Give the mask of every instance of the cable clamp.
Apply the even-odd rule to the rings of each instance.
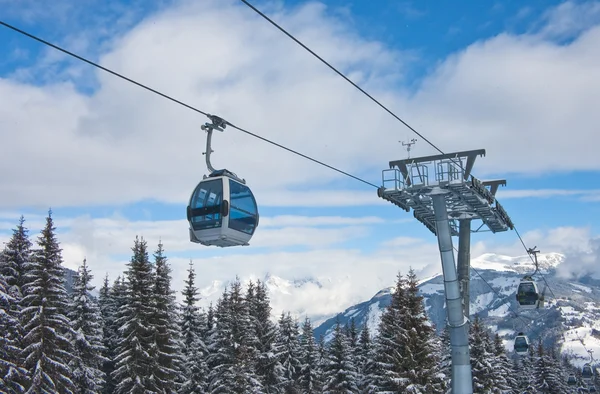
[[[208,122],[201,126],[202,131],[203,130],[208,130],[212,131],[213,130],[224,131],[228,123],[228,122],[221,118],[221,117],[214,115],[209,114],[206,116],[210,119],[212,123],[208,123]]]

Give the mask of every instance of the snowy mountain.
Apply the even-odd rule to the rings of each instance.
[[[521,331],[525,332],[531,340],[536,341],[540,338],[549,344],[557,342],[561,347],[562,352],[570,355],[579,366],[590,359],[585,349],[592,350],[596,355],[600,354],[600,281],[587,277],[576,279],[569,279],[558,276],[556,268],[564,261],[564,256],[558,253],[538,254],[539,269],[543,276],[538,275],[534,276],[541,292],[545,289],[545,305],[543,309],[526,311],[520,310],[515,295],[519,281],[525,273],[531,274],[535,270],[534,265],[528,256],[511,257],[492,254],[485,254],[471,260],[470,307],[471,315],[478,314],[481,319],[504,339],[507,350],[512,350],[512,340],[515,334]],[[327,320],[315,329],[315,336],[324,335],[327,341],[337,318],[344,325],[354,318],[358,327],[367,324],[372,334],[376,332],[382,310],[389,304],[393,287],[382,290],[369,300],[357,304],[348,308],[343,312]],[[446,315],[443,288],[443,278],[440,274],[432,278],[422,281],[419,286],[421,293],[424,297],[427,313],[439,331],[445,326]]]
[[[244,289],[250,281],[255,282],[259,280],[266,284],[269,294],[273,315],[273,320],[276,320],[281,312],[290,312],[295,316],[302,318],[309,315],[313,324],[319,324],[331,316],[331,313],[324,313],[316,307],[314,309],[307,307],[311,305],[318,305],[318,300],[322,298],[323,293],[335,290],[337,283],[327,278],[318,278],[307,277],[303,278],[287,279],[268,273],[262,277],[252,276],[239,279]],[[201,305],[205,307],[211,303],[216,304],[216,302],[222,295],[224,290],[232,284],[233,280],[228,281],[214,280],[210,285],[199,289],[201,297]],[[336,300],[340,305],[344,305],[344,299],[340,296],[336,296],[340,299]],[[298,302],[301,298],[304,302]]]

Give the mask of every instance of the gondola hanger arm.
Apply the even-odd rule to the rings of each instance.
[[[207,131],[207,136],[206,151],[202,154],[206,156],[206,164],[208,169],[211,173],[215,171],[214,167],[212,167],[210,160],[210,155],[214,152],[211,147],[212,134],[213,130],[217,130],[223,132],[226,127],[227,123],[225,120],[215,115],[208,114],[207,116],[211,121],[211,123],[208,122],[201,126],[201,129]]]

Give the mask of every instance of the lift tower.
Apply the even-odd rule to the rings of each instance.
[[[470,233],[482,231],[500,232],[515,228],[503,207],[495,199],[495,193],[499,185],[506,185],[504,180],[483,182],[474,177],[471,173],[476,157],[485,155],[485,149],[446,154],[406,159],[388,162],[390,169],[383,170],[382,175],[383,186],[378,189],[378,196],[409,212],[412,208],[414,217],[426,226],[431,232],[437,236],[442,265],[448,325],[452,350],[452,370],[451,385],[453,394],[473,394],[468,335],[468,293]],[[453,249],[452,236],[459,236],[459,257],[463,287],[459,283]],[[473,221],[481,221],[480,225],[474,230],[470,229]],[[433,176],[430,180],[430,172]]]

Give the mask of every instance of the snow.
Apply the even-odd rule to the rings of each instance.
[[[490,285],[496,289],[500,289],[500,294],[508,295],[516,292],[517,286],[518,288],[519,279],[507,277],[498,277],[489,281]]]
[[[370,333],[371,333],[371,336],[375,336],[378,332],[378,326],[381,316],[383,313],[383,309],[379,307],[379,302],[370,305],[367,315],[366,323]]]
[[[592,293],[592,289],[586,286],[580,284],[574,283],[569,283],[570,285],[588,293]]]
[[[572,363],[577,366],[581,367],[590,360],[589,354],[587,353],[586,349],[593,352],[593,354],[600,354],[600,340],[591,335],[592,329],[591,327],[579,327],[565,331],[564,335],[565,341],[562,346],[562,352],[575,356],[572,360]]]
[[[536,269],[530,255],[524,255],[513,257],[491,253],[487,253],[471,260],[471,266],[477,269],[495,270],[501,272],[515,272],[523,274],[532,272]],[[565,256],[559,253],[538,253],[538,265],[541,273],[546,273],[551,269],[555,268],[564,261]]]
[[[579,319],[582,317],[580,313],[576,311],[573,307],[569,306],[559,306],[558,308],[560,311],[562,316],[567,322],[572,320],[575,319]]]
[[[419,289],[422,294],[434,294],[439,293],[444,291],[444,287],[443,284],[436,284],[429,283],[429,284],[422,285]]]
[[[472,314],[476,314],[483,310],[487,308],[490,303],[494,300],[494,294],[493,292],[489,292],[487,293],[481,294],[476,297],[475,300],[470,303],[470,310]]]
[[[348,317],[350,318],[355,316],[358,311],[358,310],[354,308],[352,309],[351,309],[343,315],[346,317]]]
[[[493,310],[490,310],[488,313],[489,316],[500,317],[506,316],[509,312],[510,308],[510,304],[506,303]]]

